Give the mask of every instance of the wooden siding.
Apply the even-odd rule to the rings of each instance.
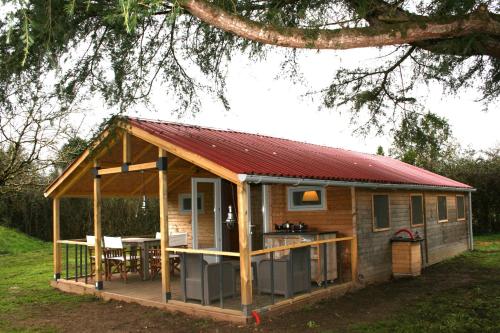
[[[274,224],[280,224],[289,221],[293,223],[303,222],[309,226],[309,228],[324,231],[338,231],[340,236],[352,236],[353,231],[352,224],[352,217],[350,188],[342,187],[327,187],[326,199],[327,203],[327,209],[314,211],[289,211],[287,199],[287,185],[270,185],[270,207],[272,228],[274,228]]]
[[[181,212],[179,205],[179,195],[183,193],[191,194],[191,177],[187,176],[171,190],[168,193],[168,209],[169,231],[172,232],[188,232],[188,243],[189,247],[192,247],[192,235],[191,212]],[[199,214],[198,223],[199,232],[198,233],[198,242],[200,247],[214,247],[214,213],[213,209],[214,201],[213,193],[214,193],[212,184],[198,184],[198,192],[203,193],[204,201],[204,212]],[[203,173],[194,175],[197,177],[209,177],[212,175],[204,171]]]
[[[376,282],[390,279],[392,272],[392,255],[390,239],[397,230],[405,228],[417,232],[424,238],[424,226],[411,226],[410,207],[410,194],[422,194],[422,192],[408,191],[380,191],[361,189],[357,188],[356,192],[357,210],[357,225],[359,272],[362,282]],[[425,192],[425,209],[426,213],[425,220],[427,224],[427,244],[429,256],[427,263],[425,259],[425,241],[423,245],[424,264],[433,264],[462,252],[467,249],[467,221],[456,221],[456,193]],[[372,196],[376,193],[389,193],[390,203],[391,223],[389,230],[373,232],[372,215]],[[448,208],[448,223],[437,223],[437,195],[446,195]]]

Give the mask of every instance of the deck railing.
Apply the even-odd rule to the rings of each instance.
[[[295,285],[293,269],[293,265],[294,261],[293,256],[294,249],[306,248],[306,275],[305,290],[302,290],[298,293],[312,293],[312,289],[327,288],[333,285],[338,285],[355,280],[356,240],[354,237],[343,237],[341,238],[336,238],[298,243],[259,250],[251,252],[252,261],[257,262],[256,265],[261,265],[262,258],[269,262],[268,274],[269,288],[267,292],[270,296],[270,304],[276,304],[275,282],[276,276],[275,272],[276,268],[276,261],[284,257],[289,261],[287,274],[292,292],[287,295],[283,295],[283,300],[295,297],[296,294],[294,289]],[[261,301],[256,306],[259,307],[270,305]],[[335,270],[335,278],[330,278],[330,270]],[[311,270],[315,266],[317,275],[313,276]],[[316,281],[318,286],[316,288],[312,287],[312,281]],[[335,267],[329,267],[330,262],[335,262]],[[260,295],[263,291],[258,289],[263,286],[257,286],[258,292]],[[315,265],[311,266],[312,259],[316,261]],[[256,257],[261,257],[261,260],[255,260]],[[260,266],[256,269],[261,273]],[[333,254],[337,258],[331,258]]]
[[[89,271],[90,261],[89,253],[87,244],[85,240],[77,239],[72,240],[60,240],[56,243],[63,245],[64,274],[60,277],[66,280],[74,280],[77,282],[84,280],[87,285],[90,277],[91,279],[91,272]]]

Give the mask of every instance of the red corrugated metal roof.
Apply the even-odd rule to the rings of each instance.
[[[176,145],[206,158],[236,173],[258,175],[334,180],[423,185],[464,188],[471,188],[470,186],[388,157],[363,153],[272,137],[227,130],[222,130],[183,124],[134,118],[129,118],[131,124]]]

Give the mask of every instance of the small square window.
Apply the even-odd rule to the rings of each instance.
[[[325,188],[321,187],[288,187],[288,210],[294,210],[298,211],[303,210],[322,210],[326,209],[326,192]]]
[[[410,202],[411,206],[411,224],[412,226],[416,226],[423,225],[424,223],[424,215],[423,200],[423,196],[421,195],[412,195],[410,196],[411,200]]]
[[[373,221],[374,231],[386,230],[390,228],[390,213],[389,196],[386,194],[374,194],[372,198],[373,212]]]
[[[447,208],[447,197],[445,196],[438,196],[438,222],[444,222],[448,221]]]
[[[182,213],[191,213],[192,205],[191,194],[185,193],[181,193],[183,194],[179,194],[179,211]],[[204,211],[204,198],[203,193],[198,193],[197,207],[198,213],[203,213]]]
[[[465,220],[465,203],[464,196],[460,195],[456,196],[457,215],[457,220]]]

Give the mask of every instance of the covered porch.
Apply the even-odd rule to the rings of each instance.
[[[303,192],[328,193],[324,209],[317,212],[286,209],[289,185],[270,182],[246,181],[225,167],[156,135],[137,127],[122,123],[116,129],[105,131],[99,141],[69,166],[63,173],[46,191],[46,196],[53,198],[54,224],[54,277],[53,286],[64,291],[94,295],[104,298],[136,303],[206,317],[245,323],[252,318],[252,311],[268,313],[333,295],[340,295],[351,289],[356,276],[357,248],[355,230],[354,188],[325,187],[321,189],[291,186]],[[109,235],[102,232],[102,201],[108,198],[146,198],[159,201],[158,235]],[[91,246],[82,234],[81,239],[63,240],[60,236],[60,224],[69,222],[60,220],[60,207],[66,197],[90,198],[93,203],[93,235],[97,241]],[[147,273],[141,275],[131,266],[126,282],[114,273],[106,280],[106,244],[99,241],[105,236],[120,236],[126,245],[126,239],[141,238],[149,246],[138,245],[142,269]],[[274,225],[282,225],[291,220],[309,225],[310,233],[281,234]],[[146,257],[150,249],[158,249],[159,272],[153,280],[150,272],[153,262]],[[171,237],[178,234],[186,234],[186,243],[181,247],[171,246]],[[197,287],[199,296],[189,293]]]

